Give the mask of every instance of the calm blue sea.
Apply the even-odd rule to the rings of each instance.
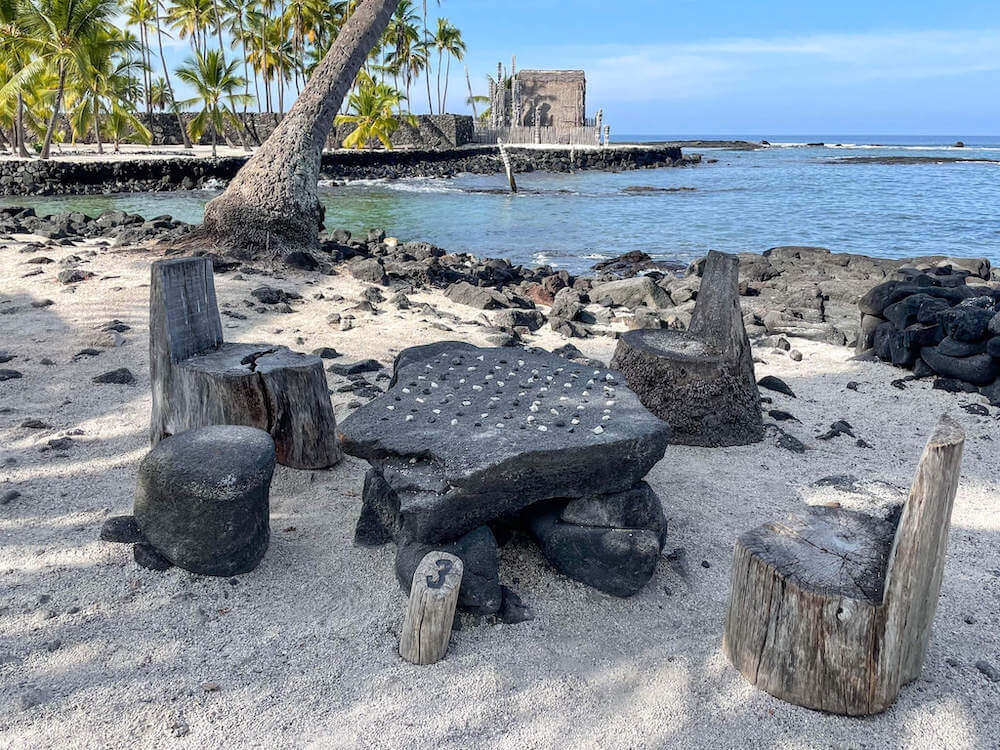
[[[1000,165],[985,160],[1000,160],[1000,137],[939,136],[935,137],[752,134],[705,136],[699,138],[767,140],[775,147],[756,151],[698,149],[707,162],[691,168],[646,170],[618,173],[518,174],[518,195],[490,192],[505,186],[503,176],[463,175],[450,180],[424,179],[362,182],[320,190],[327,209],[327,226],[359,230],[379,226],[398,238],[426,240],[449,250],[503,257],[528,265],[546,263],[580,273],[601,259],[640,249],[654,257],[686,261],[712,250],[760,252],[776,245],[800,244],[825,246],[833,250],[887,257],[927,255],[984,256],[1000,264]],[[0,198],[0,203],[29,204],[42,214],[77,209],[93,214],[112,207],[151,216],[166,213],[189,222],[200,221],[203,207],[218,191],[201,190],[187,192],[58,198]],[[980,160],[964,163],[884,164],[829,163],[851,156],[959,157]],[[620,135],[619,141],[681,140],[676,134]],[[950,147],[961,137],[966,148]],[[819,147],[802,145],[819,141],[830,145]],[[652,191],[628,191],[636,187],[660,189]]]

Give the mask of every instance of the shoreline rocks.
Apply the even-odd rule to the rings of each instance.
[[[421,289],[436,289],[455,302],[483,312],[475,320],[491,329],[490,341],[500,346],[522,343],[532,332],[546,325],[569,339],[620,335],[622,327],[687,330],[704,275],[704,257],[681,269],[681,264],[654,260],[639,250],[594,265],[592,275],[577,275],[548,266],[527,267],[502,259],[450,252],[422,241],[401,241],[376,229],[356,236],[343,228],[322,233],[318,252],[307,255],[309,263],[288,263],[289,268],[308,273],[347,273],[370,286],[364,309],[386,304],[399,309],[415,306],[406,296]],[[738,288],[746,331],[751,340],[779,341],[794,337],[854,346],[862,339],[869,348],[884,309],[917,293],[933,298],[921,314],[962,301],[970,294],[962,276],[981,286],[1000,281],[1000,269],[992,269],[988,259],[935,256],[905,259],[885,259],[835,252],[819,247],[782,246],[759,253],[740,253]],[[85,239],[113,242],[117,247],[156,243],[172,256],[171,244],[195,228],[164,214],[150,219],[120,211],[106,211],[93,218],[78,211],[40,217],[30,207],[0,207],[0,235],[35,234],[52,238],[49,242],[68,246]],[[190,253],[210,258],[217,273],[236,271],[257,273],[252,264],[203,250]],[[944,343],[943,356],[969,356],[986,352],[985,342],[961,341],[960,335]],[[57,265],[40,263],[45,244],[29,243],[22,248],[30,274],[42,273]],[[918,286],[913,280],[920,270],[951,268],[953,273],[936,275],[936,284]],[[331,313],[329,323],[345,330],[352,326],[353,312]],[[275,296],[262,286],[252,306],[259,311]],[[61,261],[59,271],[75,269],[82,261],[75,255]],[[923,342],[929,333],[915,327],[906,335]],[[892,311],[903,318],[913,317],[907,302]],[[85,272],[72,276],[73,283],[88,283]],[[288,311],[287,301],[271,309]],[[793,358],[788,345],[780,353]],[[449,318],[430,308],[433,317]]]
[[[231,180],[247,160],[247,155],[215,158],[186,157],[108,161],[0,160],[0,195],[77,195],[205,189],[220,189]],[[495,145],[438,150],[434,149],[335,152],[322,155],[321,180],[339,181],[425,177],[452,177],[460,173],[501,174],[504,168]],[[513,147],[507,148],[515,173],[538,171],[567,172],[579,170],[623,171],[636,169],[686,166],[700,162],[698,155],[685,157],[676,146],[616,147],[571,150],[566,148],[532,149]]]
[[[859,301],[860,329],[857,351],[859,355],[872,354],[879,359],[913,371],[913,378],[938,376],[934,386],[947,390],[979,392],[996,405],[1000,405],[1000,287],[986,283],[991,274],[976,262],[966,263],[964,268],[953,265],[943,265],[923,272],[915,269],[901,269],[897,278],[885,282],[868,291]]]

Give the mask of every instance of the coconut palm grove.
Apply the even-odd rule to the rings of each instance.
[[[0,145],[12,147],[22,157],[50,155],[53,143],[73,143],[89,138],[101,153],[105,144],[150,143],[149,116],[158,112],[197,112],[182,129],[194,142],[209,133],[214,146],[228,122],[239,129],[239,112],[285,113],[358,5],[358,1],[326,3],[321,0],[181,0],[166,2],[159,0],[1,0],[0,11]],[[460,30],[443,17],[430,17],[427,4],[401,0],[385,32],[369,54],[345,102],[343,117],[359,125],[346,147],[361,147],[372,138],[389,145],[387,136],[426,93],[426,112],[443,113],[448,105],[448,77],[452,61],[462,61],[466,48]],[[190,45],[190,54],[182,64],[171,69],[164,54],[164,43],[179,39]],[[178,95],[179,82],[193,96]]]

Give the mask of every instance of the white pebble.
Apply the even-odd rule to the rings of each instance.
[[[413,421],[414,417],[412,414],[408,414],[405,419],[405,421],[410,422],[408,421]]]
[[[602,426],[598,425],[597,427],[593,428],[592,432],[596,434],[600,434],[603,433],[604,429]]]

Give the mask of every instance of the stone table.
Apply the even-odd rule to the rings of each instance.
[[[547,500],[546,512],[557,512],[573,499],[588,498],[589,503],[622,503],[622,493],[632,490],[663,455],[672,435],[669,426],[646,410],[616,372],[576,363],[545,351],[504,348],[477,348],[461,342],[444,342],[403,351],[396,360],[391,389],[348,417],[339,427],[343,450],[368,461],[373,468],[366,480],[358,542],[379,543],[392,539],[403,545],[449,544],[489,522],[517,517],[523,510]],[[647,525],[656,546],[662,548],[664,522],[658,500],[654,500],[660,516]],[[650,517],[618,510],[607,517]],[[565,571],[593,567],[553,563]],[[638,492],[635,501],[649,504],[648,493]],[[615,564],[629,554],[618,549]],[[648,564],[641,567],[647,577],[653,573]],[[547,545],[552,549],[567,549],[565,545]]]

